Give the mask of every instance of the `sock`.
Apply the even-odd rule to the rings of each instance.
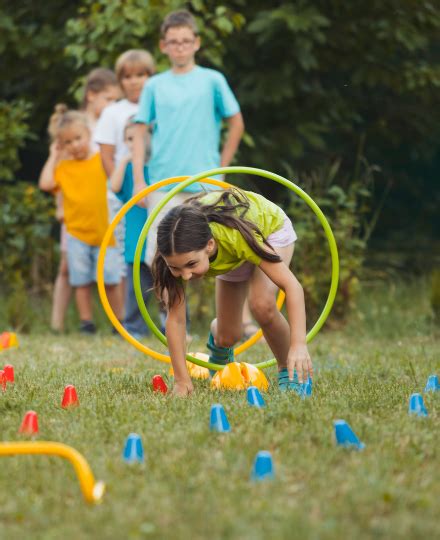
[[[209,357],[209,362],[224,365],[234,361],[234,354],[233,347],[220,347],[215,344],[213,334],[210,332],[208,337],[207,348],[211,351]],[[212,376],[215,374],[215,370],[209,370]]]

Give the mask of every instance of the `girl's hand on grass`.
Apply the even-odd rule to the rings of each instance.
[[[308,351],[307,344],[291,346],[288,353],[287,362],[287,367],[290,381],[293,379],[294,369],[296,369],[299,383],[307,382],[308,376],[313,377],[313,371],[312,362]]]
[[[187,397],[191,394],[193,393],[194,389],[192,382],[175,382],[172,392],[173,397],[174,396],[181,397]]]

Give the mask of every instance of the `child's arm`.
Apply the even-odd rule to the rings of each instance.
[[[50,146],[49,156],[40,174],[39,181],[39,188],[45,191],[51,191],[56,188],[55,175],[55,168],[58,162],[60,153],[57,142],[53,142]]]
[[[135,125],[133,141],[133,154],[132,158],[133,166],[133,179],[134,177],[133,195],[135,195],[144,189],[145,189],[146,185],[144,174],[145,143],[145,139],[147,134],[147,125],[145,124],[139,123]],[[145,206],[146,204],[144,200],[138,202],[138,206]]]
[[[240,112],[230,117],[226,118],[228,125],[228,132],[227,136],[221,155],[221,166],[224,167],[229,166],[236,152],[243,134],[244,130],[244,123],[243,118]]]
[[[304,295],[303,288],[297,279],[287,266],[282,262],[274,263],[263,260],[259,266],[264,273],[281,289],[286,293],[286,302],[290,331],[290,347],[287,359],[287,366],[290,380],[294,379],[293,378],[294,367],[297,370],[299,383],[306,382],[308,375],[313,376],[313,371],[311,359],[306,344],[306,319]]]
[[[121,160],[117,167],[114,170],[110,177],[110,182],[111,188],[114,193],[119,193],[121,190],[127,165],[131,159],[131,155],[125,155]]]
[[[193,385],[186,364],[186,311],[185,307],[186,303],[184,297],[175,303],[169,310],[166,323],[166,333],[170,355],[174,372],[174,378],[175,382],[173,392],[176,396],[184,397],[193,392]]]
[[[115,163],[114,159],[116,146],[111,144],[99,144],[100,150],[100,154],[103,167],[106,173],[108,178],[110,178],[114,171],[115,167]]]

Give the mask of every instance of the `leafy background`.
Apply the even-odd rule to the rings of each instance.
[[[198,19],[203,46],[198,56],[198,63],[224,71],[241,104],[247,131],[235,162],[271,170],[295,180],[322,204],[343,245],[346,283],[342,282],[341,313],[351,305],[358,280],[365,279],[365,267],[373,270],[376,276],[425,273],[438,265],[440,138],[440,11],[436,2],[405,0],[381,2],[374,0],[366,4],[329,0],[256,1],[233,0],[220,3],[209,0],[176,1],[172,0],[82,0],[76,3],[50,0],[40,6],[26,0],[16,4],[0,1],[0,51],[4,67],[0,74],[0,182],[2,193],[0,227],[2,271],[1,289],[8,291],[16,285],[18,267],[25,290],[46,290],[56,268],[51,241],[58,234],[48,197],[35,193],[29,199],[29,186],[34,186],[47,154],[46,123],[55,103],[62,101],[76,107],[87,71],[99,65],[112,67],[117,56],[127,48],[140,47],[153,51],[160,71],[167,68],[167,60],[158,50],[159,26],[167,12],[186,6]],[[310,216],[279,187],[250,177],[237,181],[258,190],[291,209],[306,241],[297,269],[309,286],[309,302],[322,296],[326,281],[318,285],[315,271],[323,265],[322,239]],[[35,257],[45,260],[45,275],[31,270],[36,267]]]

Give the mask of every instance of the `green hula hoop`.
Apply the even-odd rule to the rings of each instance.
[[[228,174],[249,174],[266,178],[278,182],[295,193],[305,201],[318,218],[326,234],[330,250],[332,267],[331,282],[328,297],[322,312],[315,324],[309,332],[306,339],[307,343],[311,342],[322,327],[328,316],[333,305],[337,290],[339,277],[339,260],[336,242],[330,226],[326,218],[320,208],[308,194],[292,182],[281,176],[258,168],[233,166],[218,168],[202,172],[183,181],[167,193],[151,212],[142,230],[137,243],[133,265],[133,281],[135,294],[140,311],[147,325],[158,339],[167,347],[167,340],[165,335],[161,333],[150,316],[143,299],[140,280],[141,252],[152,224],[163,207],[177,194],[190,185],[205,178]],[[223,365],[205,362],[187,354],[186,359],[195,364],[215,370],[224,369]],[[257,368],[264,369],[276,364],[276,358],[255,364]]]

